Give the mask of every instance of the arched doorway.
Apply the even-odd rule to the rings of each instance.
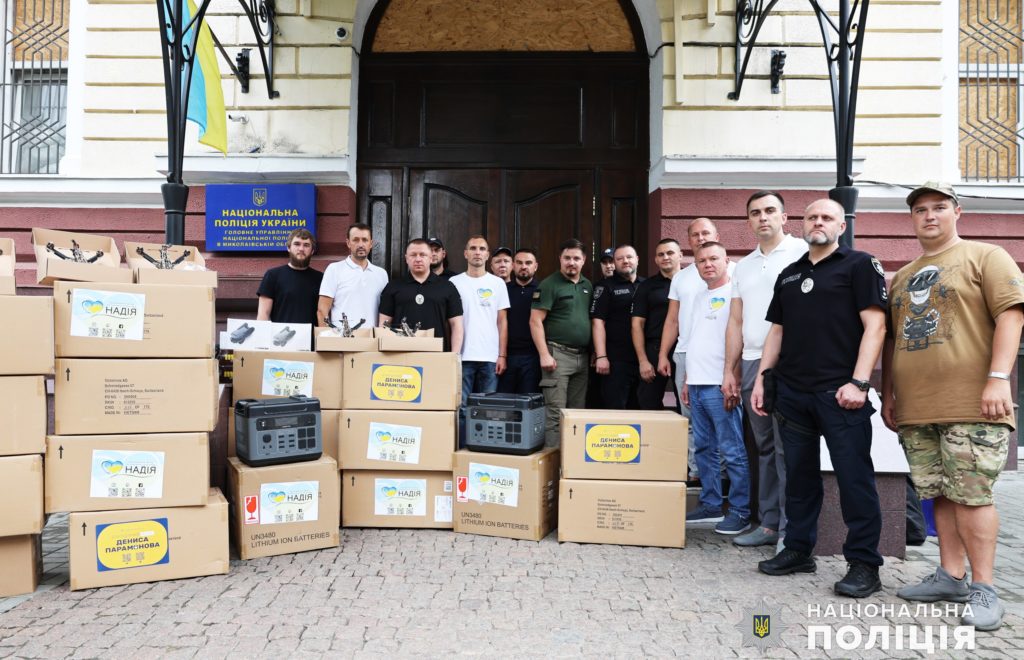
[[[574,236],[590,247],[591,259],[604,247],[630,241],[642,251],[647,242],[646,202],[649,155],[649,58],[635,10],[629,0],[502,0],[432,3],[409,0],[381,0],[372,12],[364,33],[359,71],[358,164],[358,218],[372,224],[379,243],[373,259],[397,274],[403,266],[402,245],[413,236],[440,236],[447,245],[452,268],[464,270],[463,247],[468,235],[485,234],[493,247],[530,247],[538,251],[542,274],[557,269],[557,244]]]

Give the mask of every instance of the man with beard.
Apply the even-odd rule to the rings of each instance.
[[[286,245],[289,258],[288,264],[267,270],[257,290],[258,300],[257,320],[267,320],[277,323],[317,323],[317,312],[318,294],[323,277],[323,273],[310,267],[310,261],[316,246],[315,238],[307,229],[296,229],[289,234]]]
[[[443,243],[438,237],[431,237],[427,239],[430,250],[430,269],[432,273],[444,280],[449,280],[457,273],[448,267],[447,253]]]
[[[595,369],[598,375],[604,407],[610,409],[637,409],[636,390],[639,379],[639,366],[631,338],[631,309],[634,295],[638,285],[644,279],[637,276],[638,255],[631,245],[621,245],[614,250],[615,273],[601,282],[595,287],[590,311],[595,359]]]
[[[345,260],[328,265],[321,284],[317,314],[318,325],[325,326],[328,320],[336,327],[341,327],[343,313],[352,327],[363,321],[365,329],[373,327],[377,319],[380,294],[388,282],[388,275],[383,269],[370,263],[369,256],[374,244],[371,226],[358,222],[348,228],[346,243],[350,254]]]
[[[492,273],[503,280],[506,284],[510,283],[512,279],[513,253],[511,249],[507,247],[501,246],[496,249],[490,260],[490,269]]]
[[[507,286],[510,306],[508,312],[508,337],[506,371],[499,377],[498,392],[524,394],[540,392],[539,384],[541,376],[539,357],[530,332],[530,318],[533,295],[538,286],[535,277],[538,267],[538,261],[535,252],[528,248],[520,248],[514,256],[514,276]]]
[[[656,247],[655,262],[659,269],[658,273],[640,283],[634,296],[631,312],[631,332],[633,347],[638,359],[640,381],[637,388],[637,397],[640,410],[662,410],[664,406],[663,399],[669,377],[659,374],[656,369],[663,329],[668,309],[668,294],[672,279],[681,269],[682,250],[676,239],[666,238],[659,241]]]

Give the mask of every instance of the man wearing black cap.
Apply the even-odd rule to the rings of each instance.
[[[449,268],[445,248],[443,242],[437,237],[430,237],[426,240],[431,252],[430,261],[430,271],[442,279],[446,281],[458,273]]]
[[[496,249],[490,260],[490,269],[491,273],[502,279],[507,284],[511,283],[512,275],[513,253],[511,249],[507,247],[501,246]]]
[[[608,248],[602,251],[599,264],[601,269],[601,278],[603,279],[612,277],[615,273],[615,263],[614,256],[615,250],[612,248]]]

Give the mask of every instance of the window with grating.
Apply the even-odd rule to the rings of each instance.
[[[68,15],[70,0],[0,0],[0,25],[4,39],[0,62],[0,174],[57,174],[60,158],[64,155],[67,96]]]

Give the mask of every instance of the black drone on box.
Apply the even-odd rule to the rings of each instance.
[[[141,256],[158,269],[172,269],[187,259],[191,255],[191,250],[186,249],[177,259],[171,260],[168,254],[168,249],[173,246],[169,244],[165,244],[159,247],[159,259],[153,257],[148,254],[142,246],[136,247],[136,253]]]
[[[51,242],[47,243],[45,247],[51,253],[63,260],[72,261],[78,263],[93,263],[103,257],[104,253],[102,250],[98,251],[90,258],[85,257],[76,240],[72,239],[71,255],[70,256],[61,251]]]

